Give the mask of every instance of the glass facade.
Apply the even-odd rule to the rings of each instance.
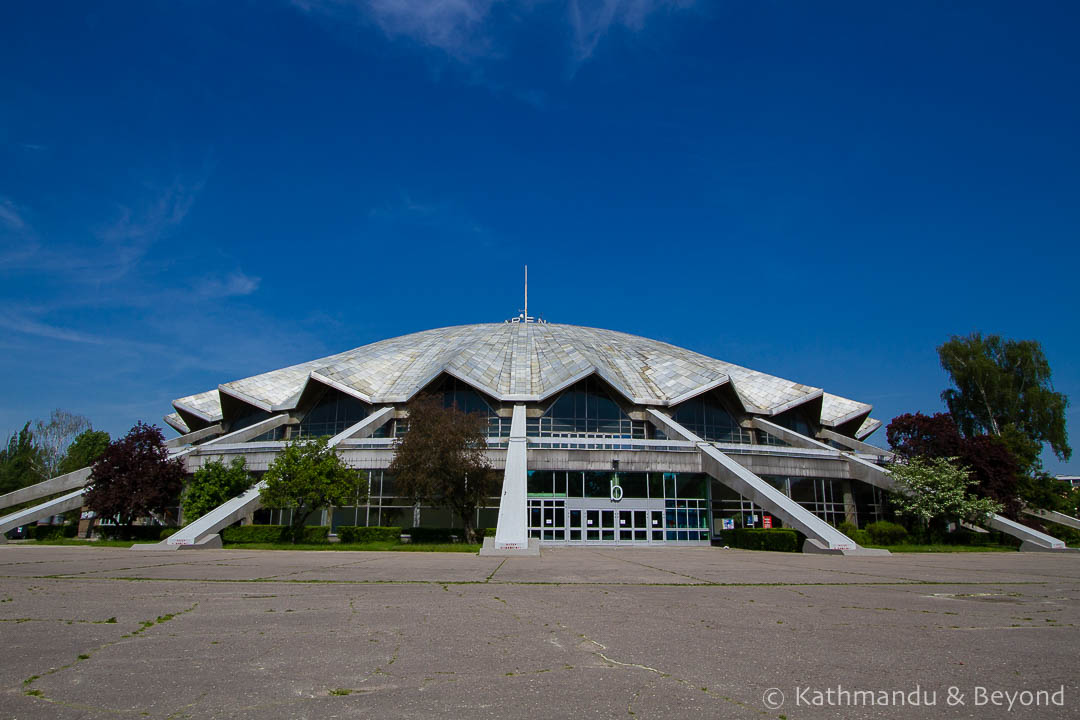
[[[826,478],[761,475],[762,479],[825,521],[835,526],[847,520],[862,528],[869,523],[882,519],[882,494],[878,488],[858,481]],[[767,512],[718,481],[712,480],[712,506],[714,529],[723,529],[723,520],[730,520],[735,527],[762,527]],[[781,525],[779,519],[773,519],[773,528]]]
[[[801,415],[795,412],[789,412],[770,419],[776,424],[803,435],[811,438],[815,438],[815,431],[812,425]]]
[[[547,410],[542,417],[527,419],[527,436],[532,437],[563,437],[646,438],[646,422],[631,420],[610,396],[600,381],[594,377],[589,377],[561,393]]]
[[[752,443],[751,433],[740,426],[732,414],[727,411],[710,393],[686,401],[675,408],[672,418],[688,430],[704,440],[728,443]]]
[[[368,476],[368,493],[367,502],[358,502],[349,506],[334,507],[330,518],[323,518],[318,511],[307,520],[309,525],[331,524],[331,533],[336,534],[336,529],[341,525],[373,526],[399,526],[405,528],[414,526],[414,505],[396,493],[392,474],[381,470],[366,471]],[[460,518],[455,517],[445,508],[421,506],[419,510],[420,525],[427,527],[460,527],[462,523]],[[489,498],[484,507],[478,509],[475,520],[477,528],[493,528],[497,524],[499,500],[498,496]],[[256,524],[275,524],[290,522],[290,511],[272,511],[263,509],[256,512],[255,519]]]
[[[511,417],[500,417],[484,395],[468,384],[448,375],[439,384],[429,391],[433,394],[442,395],[444,407],[452,407],[465,414],[476,413],[483,414],[488,420],[488,437],[508,437],[510,433]],[[395,430],[395,437],[402,437],[408,430],[408,421],[399,421]]]
[[[709,541],[708,482],[705,475],[696,473],[638,473],[563,471],[530,471],[528,478],[528,535],[547,543],[649,544],[687,542],[704,543]]]
[[[369,405],[352,396],[332,388],[326,388],[303,418],[294,433],[294,437],[310,437],[335,436],[364,419],[371,413]]]

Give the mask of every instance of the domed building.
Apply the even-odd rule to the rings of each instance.
[[[288,439],[327,435],[349,465],[368,472],[370,487],[366,503],[332,509],[321,521],[335,529],[342,525],[460,526],[443,508],[415,507],[397,494],[388,472],[395,440],[407,431],[406,403],[419,392],[436,393],[463,411],[484,413],[488,419],[488,455],[502,477],[502,489],[477,515],[477,527],[497,527],[494,549],[522,549],[531,544],[707,544],[723,528],[792,526],[804,533],[815,549],[841,551],[856,545],[834,527],[845,520],[861,526],[879,518],[888,475],[878,467],[886,452],[861,442],[881,425],[869,416],[872,406],[661,342],[610,330],[540,322],[520,317],[511,322],[447,327],[392,338],[313,361],[222,384],[215,389],[177,399],[166,421],[183,436],[172,441],[192,472],[206,460],[243,454],[251,471],[264,471]],[[234,521],[242,512],[234,508],[213,522]],[[279,522],[279,515],[262,509],[259,520]],[[257,499],[233,502],[249,514]]]
[[[307,521],[330,526],[454,527],[463,524],[443,507],[414,507],[395,487],[389,468],[397,439],[408,432],[407,401],[420,392],[442,395],[445,404],[487,416],[487,455],[501,477],[501,488],[473,518],[477,527],[497,528],[482,553],[537,553],[540,545],[707,545],[726,529],[789,526],[806,535],[803,551],[842,553],[885,552],[864,550],[836,528],[845,521],[860,526],[881,518],[883,491],[893,487],[884,450],[862,442],[879,427],[868,405],[661,342],[610,330],[537,322],[523,314],[510,322],[441,328],[389,339],[313,361],[230,382],[175,401],[166,421],[182,435],[169,441],[170,455],[183,459],[189,473],[211,460],[242,457],[255,474],[264,472],[290,439],[325,435],[350,466],[367,471],[369,491],[351,506],[332,508]],[[85,468],[0,496],[0,508],[23,507],[0,518],[0,532],[80,507],[91,469]],[[220,546],[220,530],[241,520],[281,523],[292,519],[259,507],[262,482],[177,531],[160,547]],[[1064,542],[1001,516],[991,517],[988,526],[1022,540],[1021,549],[1064,549]]]

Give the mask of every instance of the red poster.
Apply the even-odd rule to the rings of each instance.
[[[763,528],[768,529],[772,529],[772,520],[771,516],[767,515],[763,515],[762,519],[763,523]]]

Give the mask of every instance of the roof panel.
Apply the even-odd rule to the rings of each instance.
[[[664,406],[706,387],[713,387],[729,379],[749,411],[769,414],[820,396],[822,390],[711,358],[670,344],[609,330],[548,323],[501,323],[446,327],[392,338],[324,358],[224,384],[221,388],[244,395],[276,408],[295,401],[312,372],[357,391],[374,402],[403,402],[445,369],[501,400],[540,398],[595,369],[641,404]],[[216,390],[176,401],[215,420],[220,418],[220,406]],[[829,395],[823,401],[823,420],[834,422],[867,405]]]

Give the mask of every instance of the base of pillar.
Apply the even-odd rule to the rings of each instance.
[[[223,546],[220,534],[215,533],[204,537],[194,544],[169,544],[168,539],[152,545],[133,545],[131,549],[136,550],[165,551],[174,551],[188,549],[221,549]]]
[[[1064,547],[1049,547],[1026,540],[1020,544],[1019,551],[1024,552],[1046,552],[1061,553],[1080,552],[1080,549]]]
[[[853,548],[844,549],[838,548],[830,548],[820,541],[808,538],[804,541],[802,552],[806,554],[828,554],[850,556],[884,556],[891,555],[890,551],[886,549],[874,548],[867,548],[857,545]]]
[[[495,548],[495,540],[492,536],[485,538],[481,549],[478,555],[488,557],[540,557],[540,540],[535,538],[529,539],[527,547],[517,548]]]

